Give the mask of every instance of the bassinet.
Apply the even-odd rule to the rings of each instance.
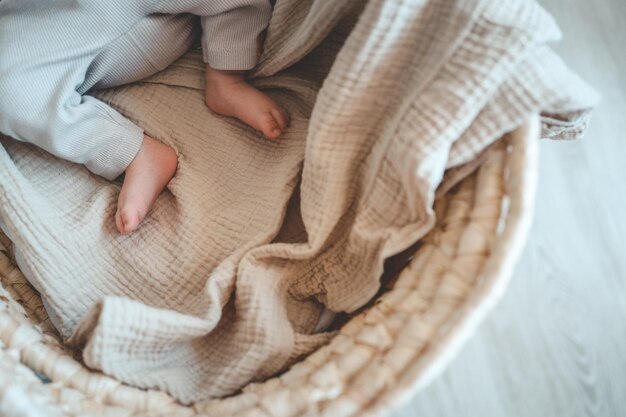
[[[26,281],[10,257],[10,242],[3,234],[0,243],[0,279],[0,415],[13,416],[166,416],[351,416],[378,415],[404,403],[443,369],[503,293],[525,240],[531,217],[537,171],[536,147],[539,134],[538,121],[533,119],[505,137],[487,151],[477,170],[437,199],[435,206],[438,220],[435,228],[422,240],[411,261],[371,305],[350,319],[330,342],[281,375],[261,383],[250,384],[235,396],[183,406],[163,392],[141,390],[124,385],[111,378],[87,369],[60,342],[37,293]]]

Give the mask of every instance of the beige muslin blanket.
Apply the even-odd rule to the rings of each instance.
[[[254,83],[290,110],[293,124],[282,139],[269,142],[238,121],[209,113],[203,102],[201,53],[194,49],[167,70],[140,83],[93,93],[125,114],[153,136],[175,147],[179,155],[179,171],[138,232],[125,238],[116,232],[113,216],[120,186],[91,175],[84,167],[59,160],[31,146],[2,137],[0,151],[0,220],[13,243],[17,262],[44,299],[48,311],[66,340],[83,348],[84,363],[132,385],[163,389],[185,403],[232,393],[251,380],[267,377],[328,340],[328,334],[312,334],[323,309],[351,312],[365,304],[377,291],[384,260],[418,241],[433,225],[432,197],[446,169],[473,161],[488,145],[535,113],[543,112],[543,137],[573,138],[583,131],[596,95],[544,45],[560,36],[553,19],[530,0],[277,0]]]

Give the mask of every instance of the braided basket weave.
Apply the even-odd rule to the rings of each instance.
[[[326,416],[330,417],[380,415],[402,404],[440,372],[503,293],[525,240],[532,211],[536,178],[538,122],[534,118],[489,149],[477,170],[436,200],[437,225],[421,242],[411,261],[372,304],[347,322],[330,342],[278,377],[259,383],[250,384],[240,393],[224,399],[201,402],[189,407],[182,406],[163,392],[142,390],[124,385],[112,378],[89,370],[80,363],[78,354],[64,347],[49,320],[40,298],[10,259],[10,243],[4,235],[0,236],[0,319],[0,416],[129,416]]]

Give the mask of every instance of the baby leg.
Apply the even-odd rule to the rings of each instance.
[[[85,83],[88,87],[95,82],[94,88],[108,87],[138,80],[165,68],[181,55],[188,50],[197,32],[193,17],[189,15],[161,15],[149,15],[142,19],[128,32],[116,40],[98,55],[89,68]],[[115,218],[117,227],[122,234],[132,233],[137,228],[175,172],[177,163],[177,156],[173,149],[145,134],[143,143],[137,155],[126,169],[124,182],[118,200],[118,207]]]
[[[128,233],[136,229],[160,192],[172,176],[176,167],[176,154],[171,148],[145,135],[142,130],[104,103],[92,97],[82,95],[88,84],[84,80],[97,83],[98,66],[88,67],[89,62],[98,62],[98,57],[120,56],[119,52],[107,54],[106,48],[92,61],[85,61],[85,49],[99,50],[95,42],[86,33],[75,47],[57,48],[46,37],[32,40],[21,26],[32,11],[28,11],[14,20],[8,15],[0,19],[0,43],[5,46],[0,49],[0,132],[22,141],[32,143],[57,156],[70,161],[83,164],[94,173],[108,179],[114,179],[126,170],[127,174],[118,205],[117,223],[121,233]],[[133,71],[138,65],[131,60],[117,63],[117,69],[131,69],[120,73],[124,81],[132,81]],[[146,63],[144,56],[128,49],[124,55]],[[159,31],[157,25],[138,26],[148,28],[146,37]],[[15,45],[31,45],[27,48],[9,48],[8,38]],[[106,67],[105,58],[101,66]],[[153,68],[153,73],[161,68]]]
[[[289,125],[289,117],[286,111],[266,94],[255,88],[247,82],[244,71],[254,67],[260,54],[261,44],[261,34],[268,24],[271,16],[271,7],[268,0],[245,0],[246,6],[223,11],[218,14],[202,16],[204,60],[207,64],[205,82],[205,101],[208,107],[216,113],[237,118],[272,139],[277,138]]]
[[[285,130],[289,122],[289,117],[285,110],[267,95],[246,82],[245,71],[251,69],[256,65],[261,49],[260,37],[270,21],[272,10],[271,2],[267,0],[239,0],[227,2],[221,2],[201,0],[189,0],[185,2],[170,2],[150,3],[148,12],[173,13],[191,13],[201,16],[203,57],[206,64],[205,100],[208,107],[216,113],[237,118],[261,132],[268,138],[276,138]]]
[[[121,215],[115,216],[121,233],[128,233],[135,229],[160,192],[174,174],[177,158],[173,149],[153,139],[144,136],[143,130],[112,110],[105,104],[89,96],[81,96],[75,91],[63,88],[61,73],[49,82],[41,82],[37,92],[30,92],[24,88],[24,81],[17,76],[0,74],[0,124],[0,131],[16,139],[34,144],[59,157],[74,162],[83,164],[92,172],[110,180],[114,179],[126,170],[127,174],[123,189],[133,184],[132,188],[141,190],[131,198],[120,199],[122,209],[126,207],[125,202],[135,205],[135,210],[126,210],[128,220],[120,223]],[[42,75],[30,73],[31,79],[42,79]]]

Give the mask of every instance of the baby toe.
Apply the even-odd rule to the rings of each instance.
[[[282,132],[282,130],[274,117],[271,112],[266,113],[261,121],[261,130],[265,136],[271,139],[277,138]]]
[[[121,234],[124,234],[123,229],[124,231],[124,226],[121,215],[120,210],[118,209],[115,215],[115,220],[116,226],[118,230]]]
[[[129,234],[133,232],[138,228],[139,224],[139,218],[138,214],[126,209],[118,209],[118,215],[116,215],[116,222],[119,230],[121,234],[125,235]]]
[[[289,115],[282,108],[279,107],[271,109],[271,113],[278,125],[281,131],[283,131],[288,127],[289,123]]]

